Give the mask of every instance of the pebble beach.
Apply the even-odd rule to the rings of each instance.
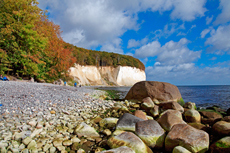
[[[104,100],[99,98],[106,93],[100,90],[96,90],[91,87],[80,87],[62,86],[45,83],[15,82],[13,81],[0,81],[0,88],[1,89],[0,96],[0,119],[0,146],[1,152],[55,152],[65,150],[66,147],[80,141],[77,137],[73,135],[74,129],[79,123],[84,122],[90,125],[90,119],[97,117],[97,112],[102,112],[112,107],[115,102],[111,100]],[[57,145],[57,144],[61,138],[63,145]],[[29,139],[29,141],[25,143],[25,139]],[[53,141],[58,138],[58,142]],[[32,141],[33,143],[29,146]]]

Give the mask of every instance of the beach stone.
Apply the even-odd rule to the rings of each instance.
[[[154,103],[150,97],[147,97],[143,99],[142,100],[141,108],[145,109],[147,111],[154,107],[155,104]]]
[[[51,147],[50,149],[50,153],[55,153],[56,149],[55,147]]]
[[[225,121],[219,121],[215,123],[212,128],[212,133],[215,135],[220,137],[221,136],[230,136],[230,123]]]
[[[52,114],[56,114],[57,113],[53,110],[49,112]]]
[[[157,105],[155,105],[154,108],[150,109],[150,114],[154,117],[160,116],[159,115],[160,111],[159,110],[159,106]]]
[[[134,113],[135,116],[140,118],[144,120],[148,120],[146,115],[143,111],[139,110],[136,110]]]
[[[35,127],[37,123],[36,121],[32,120],[33,121],[29,121],[28,124],[29,125]]]
[[[23,153],[29,153],[29,150],[26,148],[21,151]]]
[[[199,112],[201,115],[202,116],[201,121],[203,124],[208,124],[212,126],[214,124],[218,121],[220,121],[222,119],[222,115],[218,113],[211,110],[207,110],[203,111],[199,111]]]
[[[35,140],[32,140],[28,145],[27,147],[29,150],[33,148],[37,148],[37,144]]]
[[[141,100],[147,97],[149,97],[152,99],[156,99],[159,101],[168,101],[172,100],[173,101],[177,101],[181,99],[182,98],[178,88],[176,86],[169,83],[153,81],[140,81],[142,82],[137,82],[137,83],[133,85],[127,94],[125,98],[125,99],[130,100],[130,99]]]
[[[57,149],[58,146],[62,146],[63,141],[61,140],[55,140],[54,142],[53,140],[53,144]]]
[[[196,129],[191,126],[187,124],[177,124],[173,126],[173,127],[166,137],[165,142],[165,147],[166,151],[170,151],[170,153],[173,149],[175,147],[179,145],[194,153],[198,152],[202,153],[207,151],[209,146],[209,135],[204,131]]]
[[[127,113],[126,113],[122,116],[121,116],[117,123],[116,130],[131,131],[135,132],[135,124],[140,121],[144,121],[144,120],[131,114]]]
[[[7,149],[4,147],[1,148],[1,153],[7,153]]]
[[[70,140],[64,140],[63,142],[63,146],[68,146],[72,145],[72,141]]]
[[[141,139],[131,132],[124,132],[116,136],[114,136],[109,138],[107,144],[108,142],[108,144],[112,149],[117,148],[122,146],[126,146],[132,149],[136,152],[139,153],[137,152],[144,153],[152,153],[151,149],[144,143]]]
[[[21,145],[20,143],[19,150],[23,150],[25,148],[25,144],[22,143]]]
[[[173,149],[172,153],[192,153],[190,151],[185,148],[181,146],[177,146]]]
[[[136,152],[132,149],[126,146],[123,146],[113,149],[108,150],[100,152],[101,153],[134,153]]]
[[[136,123],[136,128],[135,132],[138,136],[138,137],[142,139],[143,143],[144,141],[146,145],[152,148],[162,148],[163,146],[166,134],[164,130],[159,124],[157,121],[153,120],[148,120],[146,121],[141,121]]]
[[[43,150],[45,152],[47,152],[53,145],[48,143],[44,145]]]
[[[99,116],[97,116],[97,117],[93,119],[93,122],[97,124],[98,123],[103,119]]]
[[[225,153],[230,152],[230,137],[228,136],[226,137],[225,137],[213,143],[210,147],[210,153]]]
[[[161,109],[166,110],[171,109],[180,111],[182,114],[184,112],[184,108],[178,103],[174,101],[171,101],[167,102],[162,102],[158,105]]]
[[[90,126],[83,122],[75,128],[74,133],[80,137],[84,136],[85,137],[94,137],[92,138],[100,137],[100,136],[93,127]]]
[[[179,124],[186,124],[186,122],[184,122],[182,118],[182,113],[181,115],[180,111],[176,110],[170,110],[170,109],[162,113],[157,121],[161,126],[162,128],[168,132],[169,132],[174,125]]]
[[[108,136],[112,134],[110,130],[109,129],[105,129],[104,131],[103,129],[103,134],[106,134]]]
[[[32,138],[37,135],[41,133],[43,130],[43,128],[39,129],[35,129],[30,136]]]
[[[184,104],[183,107],[189,109],[196,109],[196,104],[191,102],[188,102]]]
[[[80,148],[81,149],[77,150],[77,153],[85,153],[85,150],[84,150]]]
[[[112,128],[115,127],[118,121],[118,118],[114,118],[110,117],[112,118],[105,118],[101,120],[100,121],[99,123],[100,127]]]
[[[200,114],[197,110],[191,109],[189,110],[187,110],[184,114],[186,121],[186,122],[193,123],[193,122],[200,123],[201,122],[201,118]]]
[[[197,129],[205,131],[205,132],[210,133],[210,127],[207,126],[201,123],[188,123],[189,125]]]
[[[28,137],[27,137],[21,141],[26,145],[28,145],[32,140],[32,138]]]
[[[73,143],[78,142],[78,144],[81,140],[80,139],[76,137],[76,134],[75,136],[71,138],[71,140]]]
[[[230,122],[230,116],[226,116],[221,120],[223,121]]]

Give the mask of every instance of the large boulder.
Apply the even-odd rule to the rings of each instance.
[[[218,141],[213,143],[210,147],[210,153],[225,153],[230,152],[230,137],[228,136],[226,137],[225,137],[219,140]]]
[[[146,145],[152,148],[162,148],[163,146],[166,134],[164,130],[159,124],[157,121],[153,120],[148,120],[146,121],[141,121],[136,123],[136,129],[135,133],[139,136]]]
[[[144,120],[131,114],[127,113],[126,113],[121,117],[120,118],[117,123],[116,130],[132,131],[135,132],[135,124],[140,121],[144,121]]]
[[[132,149],[126,146],[123,146],[113,149],[108,150],[100,152],[101,153],[134,153],[136,152]]]
[[[200,113],[202,117],[201,118],[201,123],[206,124],[208,124],[212,126],[214,124],[218,121],[220,121],[222,119],[222,115],[212,110],[202,110],[198,112]]]
[[[201,130],[196,129],[191,126],[187,124],[176,124],[178,125],[174,125],[173,127],[166,137],[165,142],[165,147],[166,151],[170,151],[170,153],[173,149],[175,147],[179,145],[194,153],[198,153],[196,152],[202,153],[207,151],[209,146],[209,134]]]
[[[170,110],[170,109],[162,113],[157,121],[158,121],[158,123],[162,126],[160,127],[164,128],[168,133],[174,125],[179,124],[186,124],[186,122],[184,122],[182,118],[182,114],[177,110]]]
[[[213,125],[212,132],[214,135],[222,137],[220,136],[230,136],[230,123],[225,121],[220,121],[218,122],[217,122]]]
[[[107,144],[108,142],[108,145],[112,148],[117,148],[122,146],[126,146],[132,149],[137,153],[152,153],[151,149],[137,136],[131,132],[124,132],[116,136],[114,136],[109,138]]]
[[[142,81],[137,83],[129,90],[129,91],[125,98],[125,99],[129,100],[131,99],[140,100],[140,102],[143,98],[150,97],[153,101],[153,99],[157,99],[159,101],[177,101],[181,99],[182,98],[180,93],[177,87],[176,86],[169,83],[153,81]]]
[[[171,101],[167,102],[163,102],[158,105],[161,109],[165,110],[172,109],[180,111],[182,114],[184,112],[184,108],[178,103],[174,101]]]
[[[200,123],[201,122],[201,118],[200,114],[197,110],[191,109],[189,110],[187,110],[184,114],[186,121],[187,122],[192,123],[197,122],[195,123]]]
[[[177,146],[173,149],[172,153],[192,153],[189,151],[185,148],[181,146]]]

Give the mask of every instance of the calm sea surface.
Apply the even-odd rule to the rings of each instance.
[[[230,86],[228,85],[210,85],[206,86],[178,86],[178,87],[183,98],[185,102],[190,102],[188,101],[195,102],[198,107],[207,107],[211,106],[216,105],[226,110],[229,108],[230,108]],[[104,87],[100,89],[112,90],[116,90],[126,93],[124,92],[128,92],[131,87]]]

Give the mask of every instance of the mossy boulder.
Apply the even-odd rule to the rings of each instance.
[[[117,148],[122,146],[126,146],[132,149],[137,153],[153,153],[151,149],[137,136],[131,132],[124,132],[116,136],[114,136],[108,139],[108,145],[112,148]]]
[[[213,143],[210,147],[210,152],[213,153],[225,153],[230,152],[230,137],[228,136],[226,137],[225,137]]]

